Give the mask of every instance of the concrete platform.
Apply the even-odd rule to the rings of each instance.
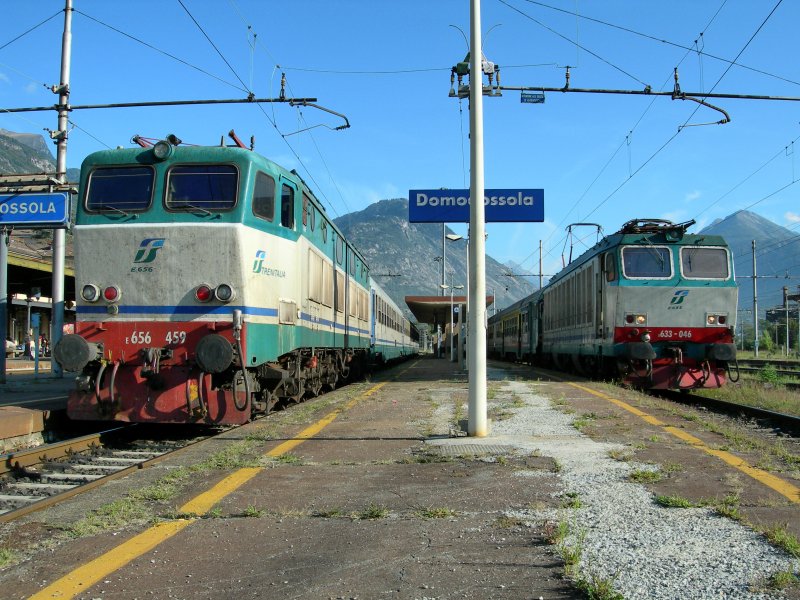
[[[578,527],[587,536],[629,545],[629,533],[615,518],[623,494],[641,487],[624,476],[633,455],[671,465],[667,476],[651,485],[658,494],[693,499],[739,495],[742,513],[752,521],[783,523],[795,534],[800,505],[758,482],[743,482],[744,473],[698,447],[719,447],[724,438],[676,414],[672,405],[626,390],[625,403],[581,384],[542,381],[526,367],[490,368],[489,416],[496,420],[488,438],[457,437],[458,422],[466,417],[467,379],[452,362],[424,357],[377,374],[372,381],[354,384],[195,445],[153,466],[0,528],[0,548],[14,559],[0,573],[3,599],[39,598],[220,598],[499,599],[586,598],[565,575],[565,566],[552,543],[561,524]],[[700,599],[719,596],[685,589],[685,575],[702,567],[709,550],[698,540],[677,536],[688,565],[671,580],[660,576],[651,589],[682,589],[669,597]],[[654,564],[614,563],[607,580],[650,576],[684,558],[645,550],[635,563],[651,557]],[[720,550],[737,565],[753,558],[751,545],[736,546],[727,537]],[[694,518],[716,531],[722,526],[715,514],[689,508]],[[636,515],[662,510],[647,497],[633,508]],[[572,413],[580,415],[593,439],[572,427]],[[697,439],[690,444],[670,438],[672,431],[684,436],[688,427]],[[657,544],[672,533],[658,530],[645,537]],[[668,528],[670,517],[659,514],[651,522]],[[730,565],[710,561],[715,575]],[[594,494],[608,480],[614,492]],[[753,579],[748,574],[735,590],[746,589]],[[632,517],[624,522],[638,529],[642,520]],[[587,483],[569,492],[577,476]],[[550,401],[570,409],[570,414],[552,408]],[[742,453],[754,465],[758,452]],[[525,420],[513,415],[521,405]]]
[[[42,411],[10,406],[0,406],[0,452],[6,452],[19,448],[38,445],[42,443],[42,433],[45,428],[46,412]]]

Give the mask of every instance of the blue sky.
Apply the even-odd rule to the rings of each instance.
[[[278,97],[282,73],[286,73],[289,96],[317,98],[320,105],[347,116],[352,128],[334,132],[342,120],[324,112],[281,105],[144,108],[72,112],[67,164],[76,168],[88,153],[108,147],[129,146],[133,134],[159,139],[173,132],[187,143],[214,144],[232,128],[243,140],[255,135],[256,151],[299,171],[335,218],[385,198],[407,197],[409,189],[469,187],[468,102],[448,97],[450,68],[465,57],[469,23],[467,0],[141,0],[135,1],[75,0],[71,86],[73,105],[141,101],[241,98],[250,90],[258,97]],[[521,104],[519,92],[506,92],[502,98],[484,98],[486,187],[545,189],[545,223],[487,225],[487,252],[498,260],[520,262],[527,270],[538,271],[538,242],[545,241],[544,273],[554,273],[560,266],[568,223],[596,222],[609,234],[627,220],[640,217],[698,221],[698,228],[744,207],[794,230],[800,229],[800,155],[800,102],[709,100],[731,115],[728,125],[680,126],[718,121],[722,114],[689,101],[637,96],[548,93],[544,105]],[[681,90],[800,97],[800,69],[796,42],[800,3],[790,0],[675,0],[668,2],[633,0],[481,0],[485,56],[501,67],[502,85],[560,87],[569,64],[572,87],[667,91],[673,89],[673,68],[679,68]],[[6,0],[0,46],[0,108],[52,105],[57,98],[45,87],[59,81],[63,0]],[[0,128],[33,133],[56,128],[56,115],[51,112],[0,115]],[[580,229],[578,236],[593,244],[594,234]]]

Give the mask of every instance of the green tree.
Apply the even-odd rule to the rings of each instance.
[[[766,352],[771,353],[774,348],[774,343],[772,337],[768,330],[764,330],[761,335],[759,343],[760,348]]]

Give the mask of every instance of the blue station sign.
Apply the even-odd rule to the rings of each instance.
[[[69,197],[67,193],[20,193],[18,194],[0,194],[0,226],[35,228],[58,228],[65,227],[69,220]]]
[[[434,190],[409,190],[409,223],[470,222],[470,189],[436,189]],[[485,222],[544,222],[544,189],[484,189]]]

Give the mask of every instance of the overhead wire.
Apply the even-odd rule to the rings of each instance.
[[[669,45],[689,51],[694,52],[693,48],[661,38],[647,34],[625,27],[557,7],[552,6],[536,0],[522,0],[522,1],[555,11],[563,13],[619,30],[654,41]],[[738,67],[789,83],[800,86],[800,82],[756,68],[737,63]],[[731,63],[730,60],[701,50],[698,54],[723,62]]]
[[[634,125],[606,163],[604,165],[593,181],[589,184],[582,194],[550,234],[544,241],[545,243],[549,241],[558,229],[579,204],[588,193],[600,177],[605,171],[636,129],[653,106],[657,98],[654,97],[639,117]],[[723,2],[708,22],[701,33],[705,32],[715,20],[728,0],[723,0]],[[612,196],[634,176],[645,165],[640,166],[636,172],[631,172],[629,164],[629,175],[628,179],[606,198],[606,200]],[[560,240],[546,251],[544,257],[551,257],[553,249],[559,245],[562,240]],[[687,47],[687,51],[678,63],[679,67],[693,50]],[[672,78],[673,74],[670,74],[662,85],[661,90],[665,87]],[[523,264],[534,255],[534,251],[520,263]],[[674,134],[667,142],[667,144],[678,135]],[[656,152],[660,152],[666,145],[665,145]],[[566,235],[561,239],[566,240]]]
[[[288,134],[281,132],[277,124],[277,119],[275,115],[275,107],[274,102],[271,107],[273,114],[271,119],[263,107],[259,105],[261,111],[290,150],[307,175],[317,188],[315,193],[321,201],[325,200],[328,206],[338,218],[339,214],[333,203],[328,199],[321,186],[316,180],[313,174],[287,139]],[[308,131],[309,136],[329,176],[330,180],[346,209],[351,210],[339,187],[338,182],[334,179],[326,160],[322,153],[312,132]],[[279,68],[283,69],[265,45],[261,44],[259,48],[263,49],[274,65],[271,81],[273,81]],[[251,25],[249,24],[234,0],[228,0],[247,29],[257,35]],[[296,106],[298,117],[306,124],[305,117],[301,106]],[[291,83],[287,84],[291,94]]]
[[[681,132],[686,125],[693,117],[700,108],[699,104],[694,109],[681,127],[668,139],[643,163],[623,182],[587,214],[587,217],[592,215],[621,189],[669,145]],[[779,0],[764,19],[739,52],[734,60],[730,61],[729,65],[711,88],[709,93],[713,91],[727,74],[739,58],[749,46],[780,5],[783,0]],[[793,184],[794,182],[770,194],[768,198]],[[752,206],[767,198],[762,199],[750,206]]]
[[[37,24],[28,29],[2,45],[0,45],[0,50],[4,49],[8,46],[27,35],[56,17],[61,15],[64,11],[60,9],[59,11]]]

